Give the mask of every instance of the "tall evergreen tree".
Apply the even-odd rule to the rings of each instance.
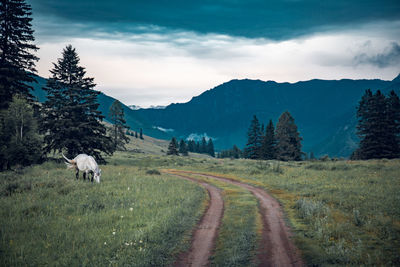
[[[209,140],[207,144],[207,154],[211,155],[209,156],[215,157],[215,152],[213,142],[211,138],[209,138]]]
[[[179,145],[179,153],[184,156],[188,156],[188,150],[186,142],[182,139],[181,138]]]
[[[188,151],[191,152],[195,152],[195,149],[196,145],[194,140],[189,140],[188,143]]]
[[[143,131],[141,127],[140,129],[140,133],[139,138],[143,140],[144,139],[143,136]]]
[[[298,161],[301,160],[302,153],[301,150],[301,142],[302,138],[301,138],[296,125],[294,119],[288,111],[284,111],[286,112],[282,113],[276,126],[276,131],[275,135],[277,143],[276,144],[276,153],[277,159],[285,161],[294,160]]]
[[[101,122],[104,117],[98,109],[97,97],[100,92],[93,90],[95,85],[92,78],[85,77],[86,73],[85,68],[79,66],[79,58],[74,48],[69,44],[63,51],[62,56],[54,65],[53,69],[50,71],[52,75],[44,89],[47,93],[47,99],[43,106],[41,129],[45,136],[45,148],[47,152],[54,151],[60,151],[66,147],[68,157],[73,157],[81,153],[85,153],[93,156],[101,163],[105,162],[100,153],[101,151],[111,155],[114,150],[111,138],[106,135],[106,128]]]
[[[367,90],[359,103],[357,110],[358,123],[357,128],[357,133],[360,138],[360,142],[358,150],[353,153],[353,158],[361,159],[382,158],[394,158],[399,156],[399,146],[396,134],[396,123],[394,115],[390,109],[390,97],[388,100],[379,90],[374,94],[369,90]],[[393,95],[393,102],[395,98]]]
[[[268,160],[275,159],[276,154],[275,151],[276,140],[275,139],[275,131],[274,126],[272,120],[270,120],[265,130],[265,134],[263,137],[263,141],[261,150],[262,152],[262,158]]]
[[[397,145],[397,148],[400,150],[400,100],[397,94],[392,90],[390,93],[388,100],[388,110],[389,122],[391,122],[389,131],[393,132],[395,136]],[[400,157],[400,151],[398,151],[397,150],[396,157]]]
[[[114,150],[121,149],[121,150],[125,150],[125,144],[130,142],[129,141],[130,139],[125,135],[126,129],[129,129],[124,118],[124,112],[123,107],[120,101],[116,100],[115,100],[112,105],[111,104],[110,111],[111,123],[113,124],[112,129],[112,137],[114,148]]]
[[[178,145],[177,141],[175,137],[173,137],[170,142],[168,147],[167,154],[168,155],[179,155],[178,150]]]
[[[6,109],[11,101],[14,95],[22,95],[30,99],[31,97],[30,91],[33,87],[27,84],[35,81],[33,74],[36,72],[35,63],[39,59],[32,53],[38,50],[37,46],[33,44],[34,39],[31,21],[31,9],[30,5],[26,4],[24,0],[2,0],[0,3],[0,88],[0,110]]]
[[[207,142],[205,137],[203,137],[201,141],[199,153],[207,153]]]
[[[248,139],[246,146],[244,150],[245,156],[246,158],[255,159],[259,159],[261,156],[262,136],[262,134],[259,122],[256,116],[254,114],[254,116],[247,133]]]

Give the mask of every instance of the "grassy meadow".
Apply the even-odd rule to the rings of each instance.
[[[125,162],[121,165],[113,164],[102,166],[103,176],[100,184],[93,184],[81,179],[77,181],[74,177],[74,172],[66,169],[64,164],[49,163],[24,169],[21,173],[10,172],[0,173],[1,189],[0,204],[2,208],[0,215],[0,266],[41,266],[45,265],[74,266],[161,266],[171,264],[175,255],[190,246],[190,232],[203,212],[208,196],[202,188],[191,182],[172,177],[167,177],[156,172]],[[120,161],[116,155],[115,162]]]
[[[1,206],[0,223],[0,244],[1,266],[30,265],[60,265],[163,266],[171,264],[178,253],[188,248],[190,244],[190,233],[205,208],[208,198],[206,192],[197,184],[161,173],[162,169],[177,169],[222,175],[264,188],[278,199],[283,205],[288,224],[293,228],[295,241],[308,265],[324,266],[335,265],[400,265],[400,160],[287,162],[238,160],[150,155],[142,153],[120,152],[108,159],[109,165],[102,166],[102,180],[100,184],[91,184],[82,180],[76,181],[73,173],[62,164],[51,163],[27,168],[21,171],[0,173]],[[214,266],[253,266],[260,232],[260,224],[256,199],[249,192],[228,184],[207,179],[212,184],[221,188],[225,202],[225,210],[215,253],[211,260]]]

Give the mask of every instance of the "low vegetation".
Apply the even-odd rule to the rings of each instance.
[[[162,174],[162,169],[179,169],[218,174],[264,188],[276,197],[283,205],[288,221],[294,231],[294,238],[308,265],[398,265],[400,261],[400,200],[398,196],[400,185],[399,160],[289,162],[221,159],[154,155],[126,152],[120,152],[106,160],[111,164],[102,167],[103,171],[102,183],[98,185],[75,180],[74,174],[61,165],[53,163],[23,169],[18,172],[1,172],[1,240],[1,265],[39,265],[59,263],[65,265],[69,264],[132,265],[143,266],[155,264],[160,266],[170,264],[178,252],[188,248],[191,230],[205,207],[206,195],[203,189],[194,183]],[[259,237],[256,201],[252,195],[244,190],[211,179],[207,181],[224,190],[225,213],[217,242],[217,248],[212,260],[214,265],[241,265],[254,257],[256,241]]]
[[[176,254],[190,246],[190,232],[203,212],[207,195],[202,188],[190,182],[176,178],[157,175],[155,171],[148,171],[144,168],[135,167],[131,164],[102,166],[103,172],[102,182],[98,184],[75,180],[73,172],[65,169],[64,165],[49,163],[39,166],[23,169],[20,173],[10,172],[0,173],[0,204],[2,208],[0,212],[0,266],[43,265],[67,265],[76,266],[80,265],[103,266],[161,266],[171,264]],[[118,155],[113,159],[118,161]]]

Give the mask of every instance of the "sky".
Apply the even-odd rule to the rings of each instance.
[[[323,0],[132,0],[26,0],[32,7],[33,26],[40,60],[37,64],[38,74],[46,78],[50,75],[49,71],[60,56],[63,49],[69,44],[76,48],[81,60],[80,64],[86,68],[88,77],[95,77],[96,89],[118,99],[125,104],[146,107],[188,101],[194,96],[232,79],[250,79],[271,80],[279,82],[294,82],[315,79],[374,79],[393,80],[400,72],[400,0]]]

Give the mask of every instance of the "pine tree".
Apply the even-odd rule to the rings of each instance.
[[[194,140],[189,140],[188,143],[188,151],[191,152],[195,152],[195,149],[196,145]]]
[[[282,113],[276,126],[276,131],[275,135],[276,141],[276,155],[277,159],[285,161],[294,160],[298,161],[301,160],[302,153],[301,150],[301,142],[302,138],[301,138],[296,125],[294,119],[288,111]]]
[[[125,135],[125,129],[129,129],[124,118],[124,112],[123,107],[120,101],[116,100],[115,100],[111,106],[110,108],[110,112],[111,122],[113,124],[112,129],[112,137],[114,148],[114,150],[121,149],[121,150],[125,150],[125,145],[127,142],[128,144],[130,139]]]
[[[360,142],[358,150],[353,153],[352,158],[359,159],[386,158],[394,158],[399,156],[399,145],[396,135],[394,114],[390,110],[390,97],[388,100],[379,90],[374,94],[369,90],[367,90],[359,103],[357,110],[358,123],[357,128],[357,133],[360,138]],[[393,95],[392,99],[395,101]]]
[[[207,154],[208,154],[213,157],[215,157],[215,152],[213,142],[211,138],[210,138],[207,144]]]
[[[238,159],[240,158],[242,153],[240,149],[235,145],[234,145],[232,149],[232,157]]]
[[[207,142],[205,137],[203,137],[200,145],[200,149],[199,153],[207,153]]]
[[[200,142],[196,142],[195,145],[195,152],[197,153],[201,153],[201,149]]]
[[[316,159],[313,151],[311,151],[310,154],[309,159],[311,160],[315,160]]]
[[[396,144],[397,151],[395,151],[394,156],[395,157],[400,157],[400,100],[397,94],[392,90],[390,93],[388,100],[388,114],[389,118],[388,118],[390,125],[389,124],[390,129],[389,130],[395,137],[397,146]]]
[[[262,154],[262,158],[268,160],[275,159],[276,154],[275,151],[276,140],[275,139],[275,131],[274,126],[272,120],[270,120],[265,130],[265,134],[263,137],[262,150],[261,148]]]
[[[69,44],[63,51],[62,58],[59,58],[51,71],[52,77],[48,80],[47,85],[44,89],[47,93],[47,99],[43,106],[42,115],[41,129],[45,136],[45,148],[46,152],[55,151],[60,151],[66,147],[68,157],[73,157],[81,153],[85,153],[93,156],[101,163],[105,162],[100,153],[101,151],[111,155],[114,150],[111,138],[106,136],[106,128],[101,122],[104,117],[97,109],[99,105],[97,101],[97,97],[100,92],[93,90],[95,85],[92,78],[85,77],[86,72],[84,68],[78,65],[80,60],[74,48]]]
[[[138,134],[136,130],[135,133],[135,138],[138,138]]]
[[[143,140],[144,139],[143,136],[143,131],[141,127],[140,129],[140,137],[139,138]]]
[[[181,138],[179,145],[179,153],[184,156],[188,156],[188,150],[186,142],[182,139]]]
[[[31,22],[32,20],[31,16],[32,14],[30,5],[26,4],[24,0],[2,0],[0,3],[0,88],[0,110],[6,109],[11,101],[14,95],[22,95],[29,100],[32,97],[29,91],[34,88],[27,84],[35,81],[33,73],[36,73],[35,63],[39,59],[32,53],[38,50],[37,46],[33,44],[34,38]]]
[[[173,137],[170,142],[169,146],[168,147],[167,155],[179,155],[178,150],[178,146],[177,141],[175,137]]]
[[[245,156],[246,158],[255,159],[259,159],[261,156],[262,136],[262,132],[261,131],[259,122],[256,116],[254,114],[254,116],[247,133],[248,139],[246,146],[244,150]]]

